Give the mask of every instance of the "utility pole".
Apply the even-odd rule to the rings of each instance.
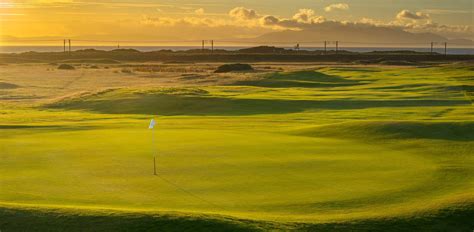
[[[211,40],[211,52],[215,51],[214,50],[214,40]]]
[[[63,52],[66,53],[66,39],[64,39],[63,42]]]
[[[327,41],[324,41],[324,53],[326,56],[327,52]]]
[[[69,44],[69,54],[71,54],[71,39],[68,40]]]
[[[204,51],[204,45],[205,41],[203,39],[202,41],[202,51]]]
[[[338,54],[338,42],[340,41],[335,41],[336,45],[336,54]]]
[[[433,48],[434,42],[431,42],[431,45],[430,54],[433,55]]]
[[[447,54],[447,42],[444,42],[444,51],[446,57]]]

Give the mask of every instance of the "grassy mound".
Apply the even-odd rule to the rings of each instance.
[[[223,73],[239,71],[252,71],[254,70],[252,66],[248,64],[245,64],[238,63],[234,64],[227,64],[219,66],[215,71],[215,73]]]
[[[10,83],[4,82],[0,82],[0,89],[15,89],[19,87],[18,85]]]
[[[413,121],[388,122],[386,121],[369,121],[367,122],[354,122],[344,123],[308,128],[297,131],[296,134],[315,137],[332,137],[355,138],[383,138],[406,139],[436,139],[445,140],[468,141],[474,141],[474,122],[467,121],[463,122],[456,121],[452,122],[435,122]]]
[[[103,113],[120,114],[139,114],[162,115],[242,115],[295,113],[315,110],[328,109],[338,110],[347,109],[360,109],[390,107],[465,105],[470,103],[464,99],[458,100],[406,100],[402,99],[388,100],[364,100],[342,99],[298,99],[292,100],[288,99],[258,98],[241,98],[218,95],[211,94],[205,90],[196,88],[163,88],[161,89],[144,90],[122,89],[111,89],[104,91],[76,95],[45,105],[46,108],[67,109],[84,110]],[[231,87],[236,89],[237,93],[240,92],[241,87]]]
[[[204,90],[196,88],[165,88],[163,89],[158,89],[142,91],[123,89],[106,91],[95,93],[84,94],[61,100],[45,106],[46,108],[67,109],[75,109],[117,114],[140,114],[163,115],[217,115],[252,114],[260,112],[267,112],[274,111],[273,106],[276,106],[277,102],[273,103],[265,100],[237,99],[214,97]],[[290,108],[288,110],[296,110]]]
[[[67,64],[62,64],[58,66],[58,69],[63,70],[73,70],[75,69],[74,66]]]
[[[356,85],[360,83],[356,80],[352,80],[337,76],[329,75],[316,71],[298,71],[296,72],[280,73],[276,73],[268,75],[259,80],[252,80],[240,81],[235,84],[238,85],[257,86],[264,87],[327,87],[336,87]]]
[[[77,94],[70,97],[61,99],[53,103],[45,105],[46,108],[67,109],[74,109],[116,114],[140,114],[163,115],[214,115],[251,114],[258,109],[258,105],[253,106],[251,100],[235,100],[224,98],[213,97],[205,90],[197,88],[162,88],[160,89],[139,90],[125,89],[110,89],[98,92]],[[240,111],[235,111],[240,106]],[[269,110],[268,107],[262,110]]]

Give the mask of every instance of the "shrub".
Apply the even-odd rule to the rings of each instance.
[[[132,72],[132,70],[124,68],[122,69],[121,70],[122,73],[131,74]]]
[[[252,66],[248,64],[243,64],[238,63],[234,64],[227,64],[219,66],[215,71],[215,73],[223,73],[235,71],[250,71],[254,70]]]
[[[65,70],[73,70],[75,69],[74,66],[67,64],[62,64],[58,66],[58,69]]]

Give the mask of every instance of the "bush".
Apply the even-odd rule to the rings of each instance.
[[[121,70],[122,73],[131,74],[132,72],[132,70],[124,68],[122,69]]]
[[[65,70],[73,70],[75,69],[74,66],[67,64],[62,64],[58,66],[58,69]]]
[[[235,71],[250,71],[254,70],[252,66],[248,64],[243,64],[238,63],[234,64],[227,64],[219,66],[215,72],[216,73],[223,73]]]

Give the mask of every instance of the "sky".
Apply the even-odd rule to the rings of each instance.
[[[434,33],[449,39],[474,39],[473,26],[474,28],[473,0],[333,0],[200,0],[136,0],[4,0],[0,0],[0,43],[5,44],[24,41],[37,42],[60,38],[72,38],[78,40],[118,41],[170,41],[200,40],[205,39],[228,40],[257,37],[266,33],[290,30],[294,31],[309,30],[317,30],[323,26],[329,30],[342,26],[364,33],[367,28],[390,28],[415,33]]]

